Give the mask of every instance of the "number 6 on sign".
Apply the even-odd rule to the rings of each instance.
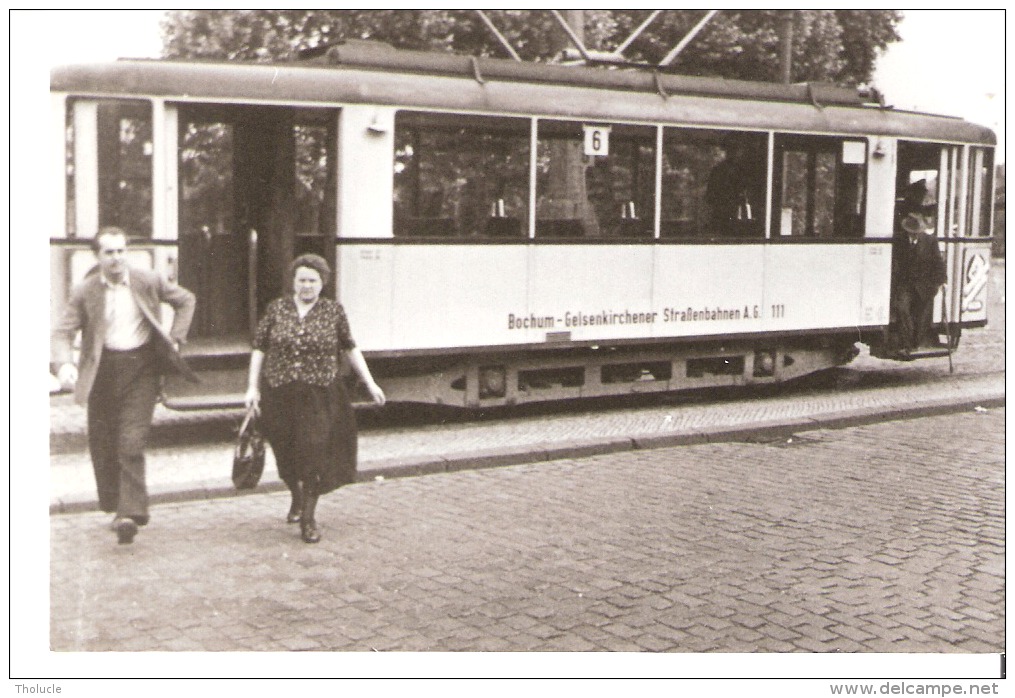
[[[609,152],[609,137],[611,126],[606,126],[584,125],[584,154],[588,156],[608,156]]]

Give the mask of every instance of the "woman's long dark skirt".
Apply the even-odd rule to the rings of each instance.
[[[354,411],[343,382],[340,378],[327,387],[298,383],[292,383],[276,388],[265,387],[262,397],[262,419],[263,431],[274,453],[280,478],[292,489],[298,481],[306,485],[317,484],[317,493],[323,494],[355,481],[357,457],[357,429]]]

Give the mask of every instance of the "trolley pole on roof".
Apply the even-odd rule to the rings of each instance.
[[[475,10],[481,19],[491,31],[510,55],[513,60],[521,62],[521,58],[513,48],[510,43],[496,27],[483,10]]]
[[[717,10],[710,10],[705,15],[688,33],[663,59],[659,64],[660,67],[668,67],[686,47],[719,11]]]

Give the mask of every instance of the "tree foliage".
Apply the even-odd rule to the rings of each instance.
[[[163,23],[164,55],[171,58],[207,58],[262,61],[291,59],[301,50],[329,45],[348,39],[374,39],[400,48],[441,51],[483,56],[508,56],[506,50],[474,10],[178,10],[169,12]],[[851,84],[869,83],[878,54],[899,37],[896,31],[902,13],[892,10],[794,10],[793,15],[793,81],[822,80]],[[723,11],[716,15],[678,57],[671,68],[678,73],[755,80],[775,80],[779,78],[781,9],[745,11]],[[532,61],[553,61],[570,42],[550,10],[490,10],[485,13],[522,59]],[[702,19],[702,11],[665,11],[624,53],[630,59],[657,63]],[[584,42],[591,49],[612,51],[650,15],[646,10],[584,10]]]

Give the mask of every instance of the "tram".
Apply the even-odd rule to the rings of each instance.
[[[117,225],[131,234],[134,263],[153,267],[196,293],[198,305],[185,355],[203,380],[198,385],[167,378],[164,402],[179,410],[242,405],[252,331],[267,302],[286,291],[285,268],[295,255],[312,250],[331,260],[337,275],[328,290],[347,310],[354,336],[390,401],[478,407],[600,396],[779,382],[849,362],[864,343],[875,356],[910,360],[954,351],[963,330],[985,326],[991,239],[995,134],[961,119],[894,110],[863,91],[824,84],[774,84],[680,76],[641,69],[562,66],[401,50],[352,40],[304,60],[270,63],[140,60],[56,68],[51,75],[54,212],[50,235],[52,315],[59,314],[71,286],[95,263],[88,244],[100,226]],[[901,204],[917,184],[948,273],[933,305],[933,341],[900,358],[893,347],[893,237]]]

